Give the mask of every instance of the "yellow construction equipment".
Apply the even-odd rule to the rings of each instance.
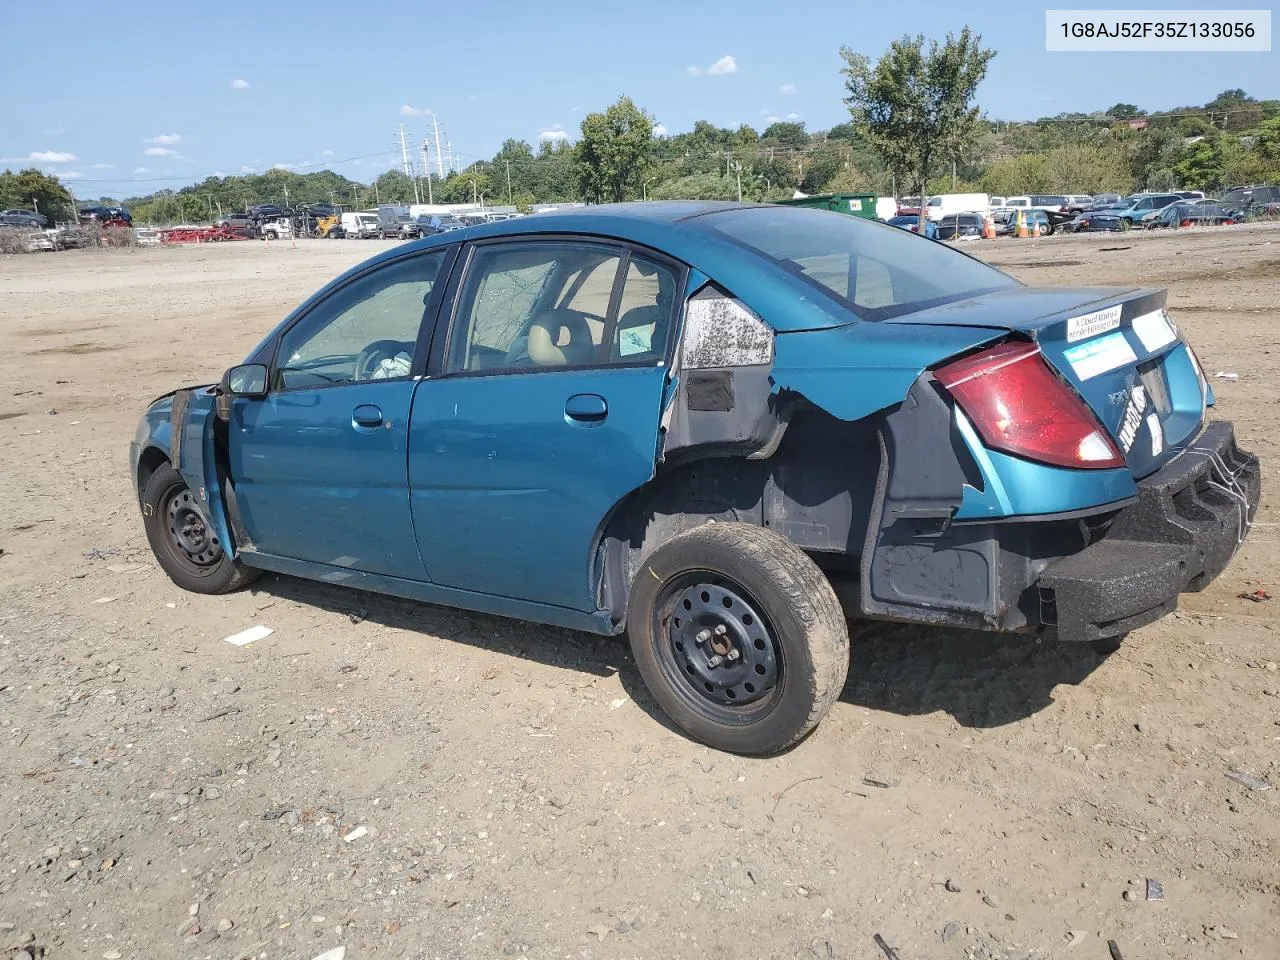
[[[340,214],[321,218],[317,218],[315,226],[315,235],[320,238],[328,238],[332,236],[335,227],[340,227]]]

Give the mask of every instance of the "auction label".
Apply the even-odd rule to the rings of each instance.
[[[1074,342],[1116,329],[1119,325],[1122,308],[1119,304],[1093,313],[1068,319],[1067,336],[1068,342]]]
[[[1078,378],[1085,380],[1136,361],[1136,355],[1122,333],[1117,332],[1073,346],[1064,351],[1064,355]]]
[[[1165,52],[1223,52],[1271,51],[1271,10],[1101,10],[1046,10],[1046,50],[1063,52],[1136,51]]]

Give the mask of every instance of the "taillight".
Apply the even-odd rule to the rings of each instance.
[[[937,380],[954,398],[988,447],[1037,461],[1063,467],[1098,469],[1122,467],[1126,464],[1121,452],[1080,398],[1058,378],[1042,357],[1037,344],[1010,341],[952,363],[934,372]]]
[[[1183,219],[1180,224],[1180,226],[1185,228],[1192,226],[1192,221],[1189,219]]]

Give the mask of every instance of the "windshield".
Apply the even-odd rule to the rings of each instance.
[[[865,219],[837,213],[807,209],[763,206],[704,215],[689,222],[716,232],[814,286],[863,319],[882,320],[1018,285],[1012,278],[967,255],[940,244],[923,242],[906,231]]]

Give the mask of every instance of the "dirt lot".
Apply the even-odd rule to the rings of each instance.
[[[855,629],[850,679],[842,700],[815,736],[784,757],[753,761],[707,751],[670,729],[646,695],[622,643],[268,576],[240,594],[213,599],[179,592],[151,561],[127,474],[127,445],[145,403],[173,386],[214,380],[306,293],[380,245],[356,240],[0,257],[0,548],[0,958],[302,958],[345,944],[347,958],[879,957],[877,932],[907,960],[939,958],[1105,958],[1112,938],[1126,959],[1280,957],[1280,789],[1252,792],[1224,775],[1236,769],[1280,783],[1280,605],[1237,598],[1261,586],[1280,594],[1280,325],[1280,230],[1233,228],[1205,234],[1003,240],[972,247],[1032,284],[1101,282],[1170,285],[1173,314],[1197,346],[1217,391],[1219,415],[1235,420],[1242,445],[1265,457],[1263,508],[1250,540],[1220,580],[1104,660],[1088,649],[954,632],[877,627]],[[221,639],[258,622],[276,632],[243,649]],[[1164,902],[1146,902],[1146,878],[1163,882]]]

